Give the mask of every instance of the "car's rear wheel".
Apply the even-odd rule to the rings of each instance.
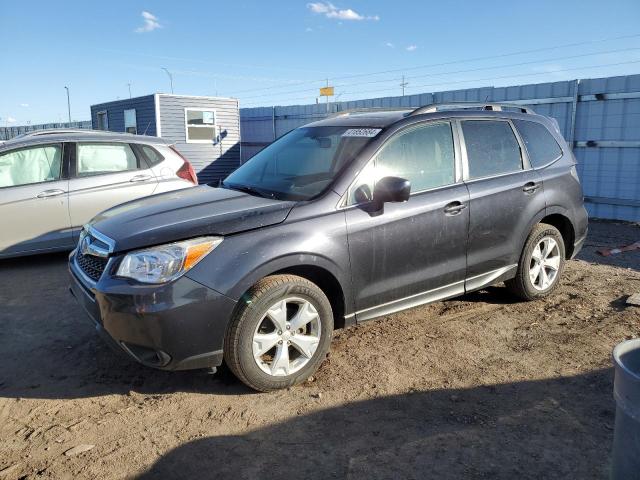
[[[244,383],[257,391],[269,391],[287,387],[302,382],[316,371],[326,356],[330,344],[333,328],[333,315],[330,303],[320,288],[306,279],[293,275],[275,275],[264,278],[250,289],[237,309],[228,330],[225,342],[225,361],[233,373]]]
[[[551,225],[541,223],[535,226],[529,236],[522,253],[515,278],[506,282],[508,288],[517,296],[525,300],[533,300],[545,297],[552,293],[557,287],[565,265],[565,247],[563,238],[559,231]]]

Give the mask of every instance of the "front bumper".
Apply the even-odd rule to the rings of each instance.
[[[73,252],[69,257],[70,291],[86,312],[100,335],[114,348],[145,365],[166,370],[182,370],[213,367],[221,365],[223,356],[222,351],[226,329],[236,303],[229,298],[184,276],[168,284],[162,285],[144,285],[124,279],[110,278],[106,272],[96,284],[84,276],[76,263]]]

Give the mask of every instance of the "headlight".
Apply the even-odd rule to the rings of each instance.
[[[131,278],[144,283],[165,283],[180,277],[195,265],[223,241],[223,237],[201,237],[195,239],[168,244],[128,253],[122,261],[117,272],[117,276]]]

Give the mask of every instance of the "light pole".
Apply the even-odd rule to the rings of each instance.
[[[71,119],[70,104],[70,95],[68,86],[63,87],[66,89],[67,96],[68,110],[68,122],[71,123]]]
[[[128,85],[129,96],[130,100],[132,98],[131,91],[131,84],[130,82],[126,85]]]
[[[161,69],[165,71],[167,74],[169,78],[170,82],[171,93],[173,94],[174,93],[173,86],[173,80],[171,72],[166,68],[165,67],[161,67]]]

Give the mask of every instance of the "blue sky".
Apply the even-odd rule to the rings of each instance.
[[[328,76],[341,100],[399,95],[402,74],[407,77],[406,94],[490,85],[497,86],[640,73],[640,0],[582,1],[393,1],[337,0],[333,2],[279,1],[119,1],[5,1],[0,8],[0,44],[2,48],[0,71],[0,126],[61,121],[67,118],[65,85],[70,87],[73,120],[89,119],[89,105],[128,96],[128,82],[133,96],[169,91],[169,79],[160,67],[167,67],[173,74],[175,93],[240,97],[241,106],[314,103],[318,88]]]

